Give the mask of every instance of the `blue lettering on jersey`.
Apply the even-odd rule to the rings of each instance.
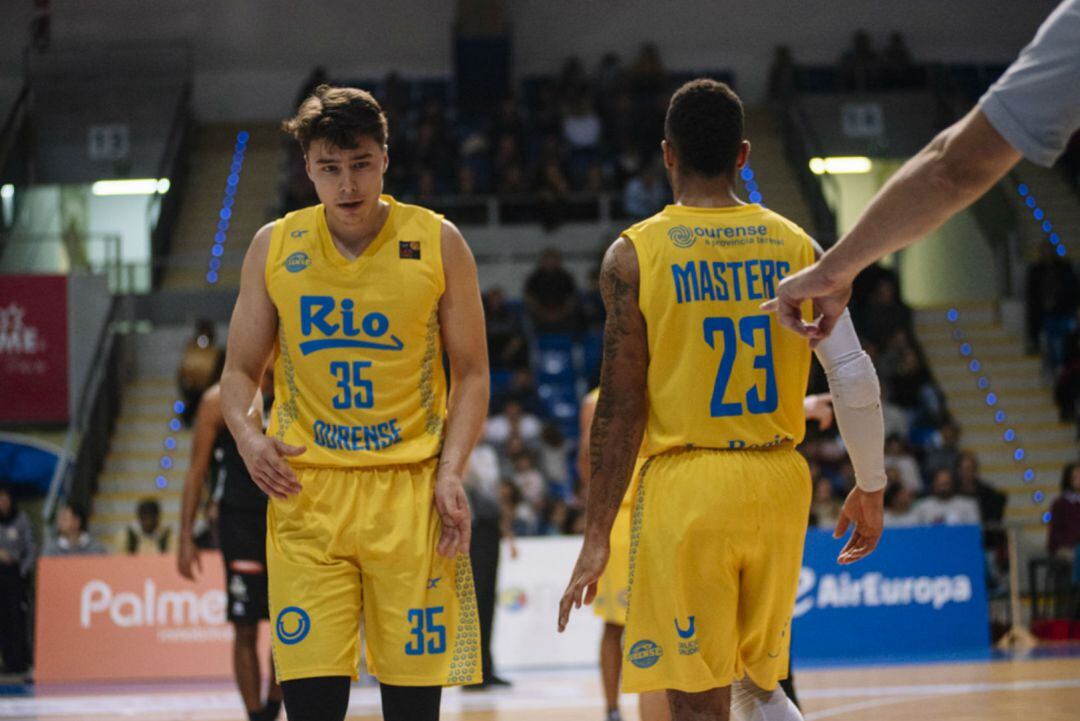
[[[401,351],[405,345],[397,336],[391,334],[388,341],[377,341],[389,331],[389,319],[381,312],[373,311],[364,315],[357,328],[354,300],[348,298],[341,300],[340,305],[333,296],[313,296],[305,295],[300,297],[300,312],[301,334],[304,339],[298,346],[303,356],[322,350],[344,348],[362,348],[378,350]],[[362,334],[368,339],[358,339]]]
[[[775,297],[775,285],[790,273],[790,262],[767,259],[728,262],[699,260],[671,266],[676,302],[680,304],[699,301],[760,300]]]
[[[401,431],[398,425],[398,419],[395,418],[387,422],[363,426],[349,426],[329,423],[318,419],[313,427],[315,444],[331,450],[358,451],[377,451],[382,450],[401,441]]]

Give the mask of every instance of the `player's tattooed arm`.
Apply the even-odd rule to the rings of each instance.
[[[608,250],[602,264],[599,283],[607,314],[604,332],[604,345],[599,397],[593,419],[590,436],[590,480],[587,504],[587,533],[606,540],[630,480],[643,435],[646,419],[646,376],[648,365],[648,353],[645,321],[638,306],[639,286],[639,268],[635,248],[627,238],[619,238]]]
[[[558,625],[560,631],[565,629],[571,610],[592,602],[596,595],[598,581],[605,568],[610,551],[610,531],[630,480],[641,443],[645,425],[648,354],[645,321],[638,307],[639,285],[639,268],[636,252],[631,242],[620,237],[608,250],[601,266],[600,287],[607,312],[604,335],[604,349],[599,396],[590,431],[590,475],[587,499],[585,539],[569,584],[560,602]]]

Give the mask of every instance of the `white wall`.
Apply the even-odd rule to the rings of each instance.
[[[760,0],[754,4],[689,0],[506,0],[507,14],[513,24],[515,71],[518,75],[556,71],[565,56],[579,55],[591,65],[608,49],[630,58],[643,41],[656,41],[668,66],[679,69],[734,68],[744,95],[753,99],[762,89],[773,47],[781,42],[791,44],[800,62],[826,63],[838,58],[856,28],[867,28],[879,42],[891,29],[904,32],[915,57],[922,60],[1009,61],[1032,36],[1037,26],[1056,4],[1054,0],[834,0],[796,3],[783,0]],[[98,0],[53,0],[53,41],[131,43],[188,41],[194,50],[196,112],[204,119],[276,118],[285,115],[301,82],[315,64],[325,64],[334,77],[381,77],[392,68],[408,76],[450,75],[452,68],[452,25],[456,3],[451,0],[396,0],[392,3],[373,3],[360,0],[325,0],[301,5],[283,0],[184,0]],[[0,5],[0,90],[15,82],[21,71],[21,49],[26,45],[30,0],[4,0]]]
[[[917,244],[901,252],[898,264],[902,295],[906,302],[917,307],[934,306],[952,302],[989,300],[1001,296],[1000,277],[993,251],[971,211],[967,210],[957,214],[937,231],[928,235]],[[842,234],[851,228],[873,196],[903,162],[891,159],[875,159],[872,173],[860,175],[842,175],[834,176],[840,191],[837,206],[838,231]]]

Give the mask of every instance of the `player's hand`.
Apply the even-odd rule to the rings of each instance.
[[[851,296],[851,281],[835,279],[829,276],[818,262],[784,279],[777,288],[777,296],[761,305],[762,310],[776,313],[778,322],[783,326],[809,339],[811,347],[816,347],[818,343],[829,335],[842,314]],[[805,300],[814,300],[814,321],[808,322],[803,320],[801,306]]]
[[[834,414],[832,406],[832,397],[828,394],[818,394],[807,396],[804,400],[804,411],[807,420],[814,420],[818,422],[822,430],[828,429],[832,425],[834,418]]]
[[[460,477],[448,472],[440,471],[435,485],[434,494],[435,505],[442,522],[442,528],[436,548],[437,552],[449,558],[453,558],[460,553],[468,554],[471,541],[471,515],[466,494]]]
[[[610,547],[606,537],[592,542],[587,535],[572,574],[570,582],[561,599],[559,608],[558,629],[561,634],[565,629],[572,609],[581,607],[582,603],[591,604],[597,594],[597,583],[605,568],[610,554]]]
[[[200,575],[202,571],[199,551],[192,538],[182,538],[179,545],[177,563],[177,567],[181,576],[192,581],[196,580],[196,576],[192,569],[195,569]]]
[[[298,447],[287,444],[278,439],[253,432],[244,437],[244,442],[238,448],[249,474],[258,487],[271,497],[279,499],[284,499],[293,494],[299,493],[302,489],[292,469],[284,458],[302,455],[307,447]]]
[[[883,503],[885,488],[875,492],[866,492],[857,487],[850,492],[841,509],[834,533],[834,538],[841,538],[853,522],[855,527],[851,536],[838,557],[838,563],[842,565],[853,563],[867,556],[876,548],[883,531]]]

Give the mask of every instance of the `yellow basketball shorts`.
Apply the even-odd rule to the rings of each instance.
[[[728,685],[747,676],[761,689],[772,690],[787,675],[791,619],[796,596],[812,489],[807,464],[794,449],[785,448],[750,451],[687,450],[653,457],[642,470],[631,526],[630,599],[624,640],[623,691],[642,692],[664,689],[699,692]]]
[[[417,464],[354,469],[298,468],[294,470],[304,490],[284,500],[271,499],[268,509],[267,558],[274,658],[279,681],[326,676],[357,676],[361,617],[364,627],[368,670],[382,682],[404,686],[469,684],[481,681],[480,637],[470,559],[462,554],[451,560],[435,552],[442,524],[432,501],[437,459]]]

